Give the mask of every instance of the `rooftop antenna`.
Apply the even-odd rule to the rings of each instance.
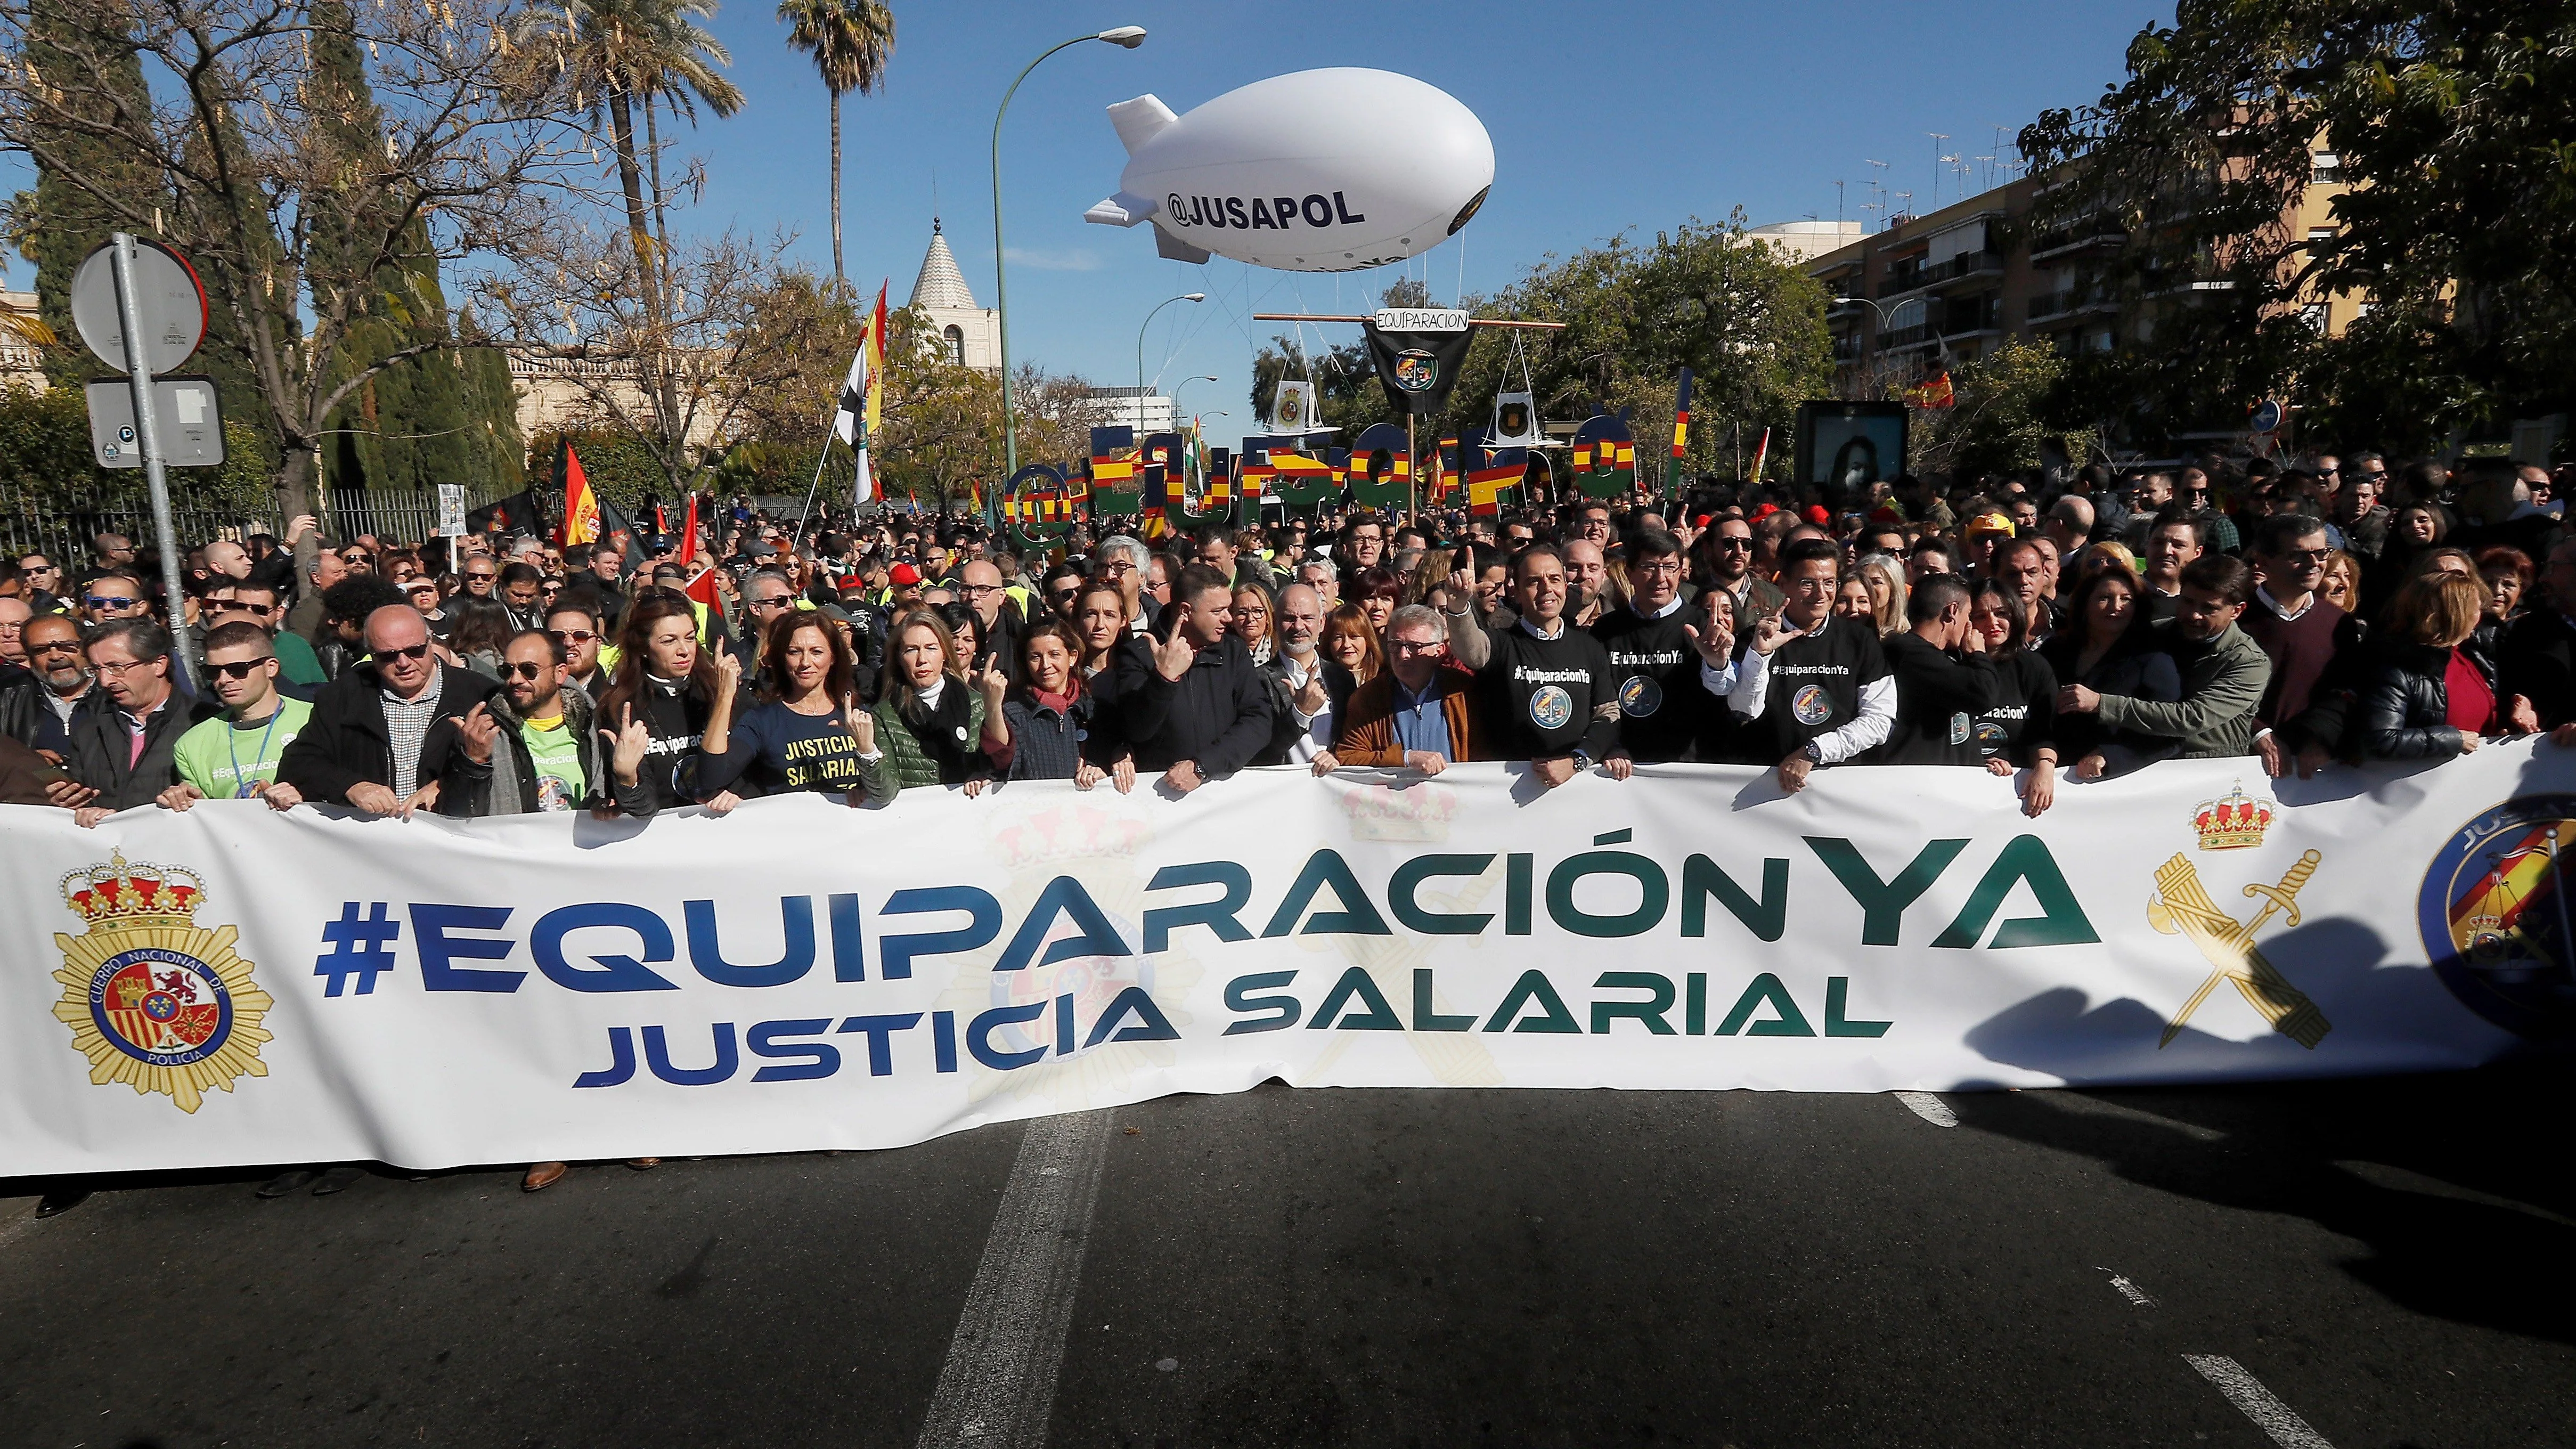
[[[1837,189],[1837,218],[1838,226],[1845,218],[1845,180],[1838,179],[1833,182]]]
[[[1944,159],[1940,144],[1952,138],[1946,133],[1927,133],[1935,142],[1934,150],[1935,156],[1935,170],[1933,174],[1932,208],[1938,210],[1938,189],[1940,164]]]
[[[1981,155],[1973,159],[1985,163],[1984,178],[1984,189],[1991,189],[1994,184],[1994,174],[1997,157],[1993,155]]]

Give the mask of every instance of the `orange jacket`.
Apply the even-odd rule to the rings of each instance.
[[[1345,765],[1402,768],[1406,756],[1393,725],[1396,681],[1390,668],[1355,689],[1335,727],[1334,755]],[[1454,763],[1477,759],[1478,732],[1474,723],[1474,673],[1457,664],[1443,662],[1430,686],[1439,699],[1448,730],[1449,757]]]

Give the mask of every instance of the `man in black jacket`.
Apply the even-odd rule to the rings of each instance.
[[[461,789],[442,799],[441,779],[461,772],[468,743],[479,737],[486,754],[496,727],[484,703],[499,686],[474,672],[444,665],[432,655],[426,620],[406,603],[376,610],[365,622],[363,637],[371,659],[346,671],[318,692],[311,718],[280,759],[279,777],[310,801],[345,805],[375,815],[407,815],[421,807],[452,815],[472,814],[480,790]]]
[[[1866,758],[1866,763],[1976,766],[1982,763],[1973,721],[1999,701],[2000,682],[1993,660],[1984,653],[1983,637],[1970,624],[1971,595],[1966,583],[1955,575],[1931,575],[1918,582],[1908,597],[1909,630],[1883,641],[1882,652],[1896,683],[1896,716],[1891,738]]]
[[[2555,730],[2576,721],[2576,621],[2576,540],[2561,543],[2549,550],[2541,577],[2542,600],[2505,630],[2499,649],[2498,690],[2508,698],[2519,696],[2530,700],[2543,730]]]
[[[1228,579],[1202,564],[1182,569],[1165,616],[1170,628],[1164,639],[1130,637],[1122,646],[1116,669],[1120,721],[1139,771],[1162,770],[1164,783],[1183,795],[1211,779],[1223,779],[1250,763],[1270,742],[1274,718],[1272,692],[1244,643],[1229,632],[1233,593]]]
[[[73,777],[99,794],[75,813],[80,825],[89,826],[115,811],[149,804],[179,779],[173,755],[177,739],[198,721],[223,712],[212,700],[192,701],[177,694],[170,676],[172,640],[167,630],[148,618],[118,618],[94,627],[83,639],[84,650],[99,687],[71,717],[69,769]]]

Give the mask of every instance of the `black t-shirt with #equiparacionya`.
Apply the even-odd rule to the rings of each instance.
[[[1478,675],[1477,701],[1487,724],[1486,750],[1492,758],[1510,761],[1556,758],[1580,749],[1597,762],[1615,745],[1618,678],[1607,649],[1589,632],[1561,624],[1557,638],[1539,638],[1522,622],[1505,629],[1488,631],[1490,656]]]
[[[1828,616],[1810,631],[1779,645],[1767,660],[1767,680],[1762,713],[1750,722],[1746,735],[1758,761],[1780,761],[1818,737],[1839,729],[1859,716],[1863,689],[1890,674],[1876,633],[1868,627]]]
[[[1615,697],[1620,709],[1618,740],[1628,755],[1639,762],[1668,762],[1681,759],[1691,750],[1705,707],[1723,707],[1699,685],[1700,659],[1685,629],[1685,609],[1678,600],[1665,612],[1648,618],[1629,606],[1606,613],[1590,630],[1607,650],[1618,679]]]

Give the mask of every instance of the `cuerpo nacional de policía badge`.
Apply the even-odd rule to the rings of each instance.
[[[238,1077],[267,1075],[258,1048],[271,1037],[260,1023],[274,1000],[252,982],[253,964],[235,952],[235,926],[202,927],[193,918],[204,901],[203,882],[186,869],[133,863],[114,853],[108,863],[73,872],[61,882],[66,905],[88,923],[84,935],[55,935],[66,965],[54,975],[65,991],[52,1012],[71,1029],[75,1046],[89,1061],[92,1084],[126,1083],[139,1094],[165,1094],[184,1112],[195,1113],[209,1087],[229,1091]]]

